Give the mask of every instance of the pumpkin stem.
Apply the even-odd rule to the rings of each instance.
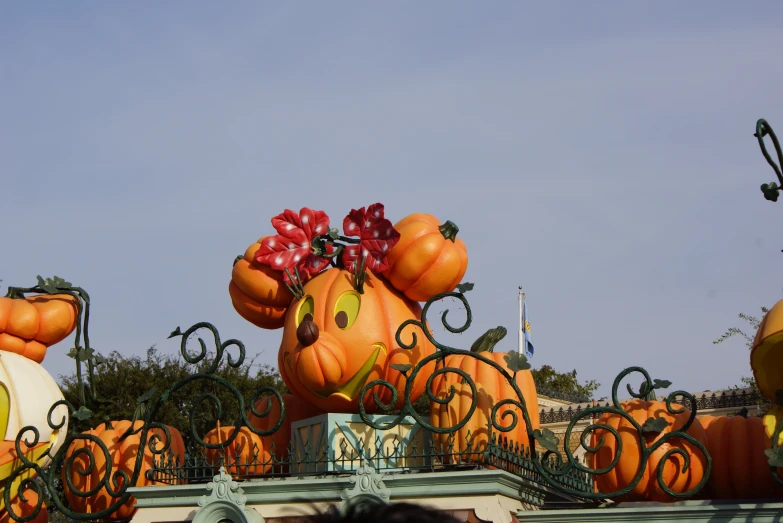
[[[366,269],[367,271],[366,262],[366,255],[363,254],[360,261],[355,262],[354,270],[353,273],[352,284],[355,290],[360,294],[364,294],[363,286],[366,280]]]
[[[284,279],[283,282],[286,287],[296,300],[302,299],[305,293],[304,292],[303,285],[298,269],[298,267],[294,267],[294,275],[291,274],[289,268],[285,268],[285,273],[291,283],[290,285]]]
[[[505,327],[499,326],[498,327],[490,329],[480,336],[472,345],[470,350],[472,353],[493,352],[496,344],[506,336],[507,330]]]
[[[741,410],[736,413],[735,412],[735,416],[740,416],[747,419],[749,411],[748,410],[745,406]]]
[[[452,240],[450,241],[454,242],[459,231],[459,226],[448,220],[438,227],[439,230],[445,239]]]
[[[640,387],[640,394],[644,394],[644,401],[656,401],[657,397],[652,387],[649,387],[648,391],[648,384],[645,380]]]

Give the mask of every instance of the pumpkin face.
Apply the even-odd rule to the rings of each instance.
[[[255,261],[254,257],[260,246],[262,238],[247,249],[242,259],[238,260],[235,264],[232,271],[232,279],[229,285],[229,292],[234,308],[241,316],[255,325],[267,329],[276,329],[283,326],[287,307],[294,298],[283,282],[282,273]]]
[[[419,333],[417,346],[409,350],[401,349],[394,340],[397,329],[406,320],[420,318],[421,309],[419,305],[405,298],[384,280],[367,271],[363,294],[357,293],[352,284],[353,275],[345,270],[331,268],[308,281],[304,286],[305,297],[291,304],[286,319],[278,359],[281,376],[292,392],[318,408],[331,412],[357,412],[360,391],[365,384],[377,379],[387,379],[398,391],[398,407],[404,402],[405,379],[401,373],[389,366],[396,363],[413,365],[434,351],[434,347]],[[422,393],[426,379],[417,379],[410,400],[415,401]],[[392,398],[389,390],[376,388],[380,398],[387,402]],[[370,393],[364,404],[371,413],[377,409]],[[420,373],[425,376],[434,369],[434,362]],[[410,340],[410,332],[403,332],[403,340]]]
[[[67,294],[33,296],[23,299],[14,299],[0,296],[0,350],[20,354],[38,363],[43,361],[48,347],[61,341],[69,335],[75,327],[77,316],[77,297]]]
[[[17,455],[14,441],[1,441],[0,446],[0,523],[4,518],[9,519],[5,505],[4,492],[7,488],[10,492],[11,502],[15,509],[15,514],[19,514],[25,504],[18,497],[18,490],[24,480],[35,477],[37,474],[34,469],[27,469],[9,484],[8,479],[14,471],[25,465],[22,459]],[[49,443],[40,443],[29,450],[23,443],[21,447],[27,460],[40,463],[44,460],[43,455],[49,447]],[[25,495],[29,499],[28,490]],[[51,461],[47,456],[46,462]],[[29,514],[28,510],[25,515]]]
[[[707,448],[713,462],[708,488],[713,499],[769,499],[783,496],[783,486],[776,484],[771,474],[764,451],[771,447],[771,439],[765,432],[762,420],[756,417],[745,418],[739,414],[732,417],[722,416],[718,417],[704,416],[697,419],[706,430],[707,440]]]
[[[467,250],[462,240],[456,237],[457,227],[450,222],[441,225],[438,219],[428,214],[411,214],[400,221],[393,226],[401,234],[400,239],[387,256],[389,267],[382,273],[396,289],[401,291],[411,300],[423,302],[440,293],[452,291],[462,279],[466,271],[468,263]]]
[[[783,390],[783,299],[770,308],[760,324],[751,348],[750,362],[757,385],[762,395],[766,398],[775,401],[777,390]]]
[[[263,474],[271,469],[271,461],[269,452],[265,448],[261,438],[246,427],[241,427],[236,437],[231,443],[220,448],[204,448],[207,463],[214,466],[216,473],[221,466],[225,467],[227,472],[234,478],[244,478],[250,476]],[[210,431],[204,438],[205,442],[211,444],[222,444],[228,440],[236,429],[232,426],[221,426]]]
[[[61,429],[54,430],[49,427],[48,418],[49,411],[53,404],[63,399],[63,395],[52,376],[39,364],[18,354],[10,353],[0,353],[0,435],[6,442],[13,442],[22,428],[26,426],[33,426],[38,429],[41,443],[51,447],[50,453],[54,455],[64,442],[68,418],[68,408],[64,405],[59,405],[51,415],[52,422],[57,423],[64,419],[66,423]],[[40,463],[45,467],[51,461],[48,457]]]
[[[55,424],[64,418],[66,422],[62,429],[54,430],[48,426],[48,412],[53,404],[63,399],[62,393],[54,380],[41,365],[18,354],[12,353],[0,353],[0,438],[0,488],[0,511],[6,506],[3,496],[4,488],[10,488],[13,501],[21,481],[35,475],[34,469],[28,469],[9,486],[6,481],[13,471],[23,465],[21,459],[16,455],[15,440],[20,430],[27,425],[37,427],[40,437],[39,442],[34,448],[21,447],[27,459],[36,462],[44,468],[51,462],[51,457],[43,455],[49,450],[52,456],[63,445],[68,418],[68,408],[64,405],[59,406],[52,414],[52,420]],[[31,438],[33,433],[27,432],[26,437]]]
[[[140,432],[129,436],[120,442],[120,438],[131,426],[131,421],[123,420],[100,426],[85,433],[97,437],[106,445],[112,465],[112,471],[123,470],[131,477],[135,466],[140,444]],[[77,439],[72,442],[66,454],[66,464],[78,449],[85,448],[92,452],[94,459],[94,467],[89,475],[83,475],[79,472],[90,470],[90,461],[84,453],[80,453],[74,457],[71,469],[63,468],[63,475],[68,474],[78,492],[87,492],[99,483],[106,471],[107,462],[105,454],[98,445],[89,440]],[[65,478],[63,478],[64,490],[71,507],[74,511],[82,513],[95,513],[107,508],[119,498],[112,498],[104,487],[92,496],[82,497],[70,489]],[[144,455],[140,473],[135,486],[159,485],[161,477],[154,481],[147,478],[146,472],[152,469],[154,460],[158,462],[162,459],[168,459],[163,455],[153,455],[149,447],[150,440],[156,433],[159,437],[155,446],[160,449],[165,441],[165,433],[159,429],[150,429],[143,451]],[[184,443],[179,431],[172,427],[167,427],[171,438],[170,446],[167,452],[180,463],[184,463],[185,453]],[[111,520],[129,520],[135,512],[135,499],[131,498],[107,518]],[[133,428],[139,428],[144,424],[140,421],[136,421]]]
[[[696,487],[703,478],[706,467],[706,456],[697,448],[680,437],[669,440],[669,445],[663,445],[648,457],[643,475],[633,490],[618,500],[676,501],[659,487],[657,477],[657,468],[664,454],[672,447],[682,448],[690,457],[690,466],[686,472],[682,472],[684,461],[682,456],[675,454],[669,457],[664,465],[663,479],[667,486],[675,492],[686,492]],[[605,474],[595,475],[596,488],[599,492],[612,493],[629,485],[636,475],[640,464],[640,448],[637,431],[631,423],[622,416],[611,413],[604,413],[596,423],[608,425],[617,430],[622,440],[621,456],[615,467]],[[644,435],[645,442],[648,447],[667,433],[678,430],[684,426],[691,413],[685,408],[683,413],[675,415],[668,413],[665,402],[636,399],[620,405],[638,424],[643,425],[647,419],[658,417],[668,421],[669,425],[660,433],[649,433]],[[609,466],[616,455],[617,443],[613,435],[606,430],[598,429],[591,434],[591,446],[595,447],[603,437],[603,445],[598,452],[588,454],[592,468],[597,469]],[[694,421],[686,433],[706,445],[706,434],[700,423]]]
[[[518,395],[508,381],[496,369],[474,357],[462,355],[453,355],[446,359],[445,366],[461,369],[471,375],[478,392],[477,407],[467,424],[452,434],[454,452],[466,452],[468,448],[468,440],[471,439],[470,451],[482,452],[486,447],[488,440],[488,429],[493,406],[501,400],[510,398],[518,399]],[[448,404],[431,403],[431,422],[435,427],[446,428],[455,426],[468,414],[472,400],[472,392],[470,386],[462,381],[462,377],[455,373],[443,373],[433,379],[432,390],[440,400],[447,397],[453,385],[456,394]],[[522,393],[534,431],[540,427],[537,394],[532,374],[529,369],[517,372],[515,380]],[[500,409],[495,420],[499,426],[508,426],[511,421],[510,417],[503,418],[503,413],[508,410],[515,412],[518,420],[515,428],[507,432],[500,432],[493,428],[494,434],[525,446],[529,445],[529,437],[522,413],[519,408],[510,405]],[[482,352],[481,355],[501,365],[504,369],[509,370],[504,359],[505,353]],[[449,434],[438,434],[437,439],[444,450],[450,449]],[[478,456],[473,455],[469,458],[475,462]]]

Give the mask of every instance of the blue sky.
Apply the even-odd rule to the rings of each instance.
[[[57,274],[88,289],[93,300],[92,341],[97,350],[142,354],[152,344],[173,353],[179,346],[165,337],[176,327],[211,320],[226,338],[240,338],[260,363],[274,363],[281,331],[264,332],[234,313],[227,291],[232,259],[260,236],[271,232],[270,218],[284,209],[306,206],[325,210],[337,224],[350,209],[382,201],[393,221],[417,211],[456,221],[469,250],[474,326],[454,343],[465,348],[488,327],[517,325],[516,287],[525,286],[536,348],[533,365],[549,364],[602,382],[600,395],[608,395],[613,378],[626,366],[639,365],[682,390],[719,389],[750,375],[747,350],[741,342],[711,344],[743,311],[753,313],[783,297],[782,206],[764,201],[758,186],[774,179],[752,134],[760,116],[783,132],[782,73],[778,66],[783,8],[779,2],[607,2],[566,2],[288,3],[27,3],[4,4],[0,18],[0,217],[3,244],[0,273],[4,285],[32,285],[36,275]],[[54,375],[73,372],[65,344],[51,349],[44,366]]]

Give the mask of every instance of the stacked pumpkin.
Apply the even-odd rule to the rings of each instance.
[[[777,483],[772,476],[765,451],[771,447],[771,438],[766,432],[762,419],[758,417],[748,417],[746,408],[733,416],[702,416],[698,420],[706,430],[707,440],[707,448],[713,462],[711,475],[708,481],[705,497],[712,499],[773,499],[783,497],[783,485]],[[778,475],[783,479],[783,470]]]
[[[599,450],[588,455],[593,470],[609,468],[616,458],[618,462],[608,472],[594,476],[596,491],[609,493],[619,491],[628,487],[639,477],[638,483],[625,495],[617,499],[623,501],[636,501],[640,500],[669,502],[678,500],[664,491],[658,480],[658,470],[662,469],[663,483],[675,493],[685,493],[694,489],[703,480],[707,464],[705,454],[685,438],[673,437],[656,449],[649,457],[640,471],[644,451],[673,431],[679,431],[684,427],[691,415],[691,411],[684,408],[676,414],[669,413],[665,401],[658,401],[652,389],[644,397],[622,403],[621,408],[642,428],[649,420],[660,420],[656,429],[643,432],[641,442],[639,431],[629,419],[617,413],[604,413],[595,423],[611,427],[619,435],[622,447],[617,458],[619,446],[617,439],[612,432],[604,428],[599,428],[592,432],[590,446]],[[685,433],[706,446],[707,437],[701,424],[695,420]],[[685,460],[681,452],[689,457],[689,466],[684,470]],[[673,449],[677,450],[664,461],[665,454]]]
[[[463,371],[471,378],[477,393],[475,412],[468,417],[473,400],[473,391],[469,383],[454,371],[436,375],[432,383],[432,389],[438,401],[431,401],[431,424],[440,428],[454,427],[467,418],[466,424],[452,434],[442,434],[435,436],[440,452],[459,453],[459,461],[481,462],[490,437],[490,431],[497,436],[513,443],[529,446],[529,434],[521,409],[515,405],[502,405],[492,418],[493,407],[500,401],[506,399],[518,400],[518,395],[510,381],[492,365],[473,356],[460,354],[449,356],[445,361],[445,366]],[[505,358],[508,353],[495,353],[494,346],[506,335],[506,328],[499,327],[488,331],[470,348],[472,352],[498,365],[512,376],[523,397],[533,431],[540,427],[537,392],[531,371],[526,369],[513,372]],[[511,429],[512,419],[516,419],[516,425]],[[499,428],[511,428],[505,432]]]
[[[77,297],[67,294],[53,294],[20,298],[0,297],[0,437],[0,513],[0,522],[11,520],[3,496],[4,489],[10,489],[10,498],[14,513],[19,516],[30,516],[39,499],[33,490],[24,490],[25,501],[18,497],[18,490],[23,481],[35,475],[33,470],[28,469],[9,484],[6,479],[23,464],[15,449],[15,438],[24,426],[35,426],[39,432],[39,443],[28,450],[23,442],[21,446],[27,459],[46,467],[51,461],[50,455],[54,455],[64,442],[69,410],[62,404],[52,413],[51,421],[55,423],[65,420],[62,429],[51,429],[49,425],[49,410],[54,403],[64,398],[53,377],[40,365],[45,357],[48,347],[61,341],[74,330],[78,311]],[[47,510],[43,505],[32,522],[44,522],[48,520]]]
[[[701,416],[697,420],[706,430],[707,448],[712,460],[712,472],[708,480],[703,497],[714,499],[783,499],[783,486],[773,478],[767,454],[772,447],[772,438],[783,417],[783,326],[783,300],[772,307],[761,322],[752,345],[750,361],[757,385],[762,397],[770,401],[772,405],[762,417],[748,417],[747,408],[732,416]],[[778,468],[777,475],[783,481],[783,468]],[[783,433],[778,440],[778,445],[783,445]]]
[[[783,486],[775,480],[767,455],[773,447],[773,438],[778,431],[777,456],[783,455],[780,449],[783,444],[783,324],[783,299],[768,311],[760,324],[751,348],[750,363],[760,394],[772,404],[762,417],[748,417],[747,408],[732,416],[702,416],[697,418],[687,433],[704,443],[712,461],[711,474],[700,497],[711,499],[783,499]],[[597,423],[607,423],[619,431],[624,446],[617,465],[607,473],[596,476],[596,489],[600,492],[615,492],[630,484],[638,472],[640,448],[636,431],[626,419],[614,414],[608,414],[601,417]],[[703,478],[705,462],[702,453],[697,451],[687,442],[680,442],[681,447],[691,458],[691,465],[688,471],[681,471],[681,456],[674,455],[664,470],[664,482],[677,493],[692,490]],[[659,434],[644,436],[648,446],[667,432],[681,427],[691,412],[686,411],[673,417],[667,413],[665,403],[635,400],[621,405],[640,424],[647,418],[660,416],[671,424]],[[650,459],[638,485],[622,499],[672,501],[672,497],[663,492],[656,480],[657,466],[664,451],[662,447]],[[603,445],[597,453],[591,455],[592,468],[599,469],[610,466],[615,456],[617,444],[613,435],[603,428],[593,432],[591,446],[595,447],[603,438]],[[783,480],[783,467],[777,467],[777,477]]]
[[[147,473],[152,471],[154,462],[159,462],[164,454],[155,454],[150,447],[151,442],[156,451],[168,446],[166,454],[172,457],[175,463],[184,463],[185,453],[183,438],[177,429],[167,426],[168,434],[160,428],[149,429],[146,441],[142,449],[141,442],[143,422],[139,421],[120,420],[106,423],[84,433],[91,438],[75,439],[67,450],[63,472],[63,481],[65,493],[72,510],[78,513],[97,513],[108,508],[120,499],[111,495],[105,487],[88,496],[79,495],[96,487],[106,474],[107,462],[111,464],[112,475],[121,470],[131,479],[137,463],[139,452],[143,453],[140,470],[133,486],[144,486],[160,484],[176,484],[182,482],[177,478],[157,471],[155,477],[149,477]],[[135,499],[131,498],[104,519],[111,520],[130,520],[136,512]],[[124,490],[124,481],[120,476],[114,492]],[[99,440],[108,449],[106,454],[95,440]],[[113,478],[109,478],[108,483],[113,485]],[[74,488],[69,488],[69,479]]]
[[[703,416],[696,418],[686,433],[705,445],[712,462],[710,475],[703,490],[698,496],[705,499],[777,499],[783,497],[783,487],[773,479],[765,452],[772,443],[763,419],[749,416],[746,408],[733,416]],[[622,450],[617,464],[606,473],[595,476],[595,487],[598,492],[617,492],[632,484],[636,477],[642,476],[640,482],[626,495],[619,497],[617,501],[653,501],[670,502],[680,499],[666,493],[659,484],[657,477],[659,467],[663,467],[663,480],[667,487],[678,494],[692,491],[704,478],[707,463],[704,454],[692,444],[682,438],[674,438],[656,450],[649,458],[643,471],[639,471],[641,449],[636,428],[625,417],[612,413],[601,416],[597,423],[607,425],[617,430],[622,441]],[[681,429],[691,414],[689,410],[673,415],[668,412],[664,401],[655,401],[652,396],[645,400],[637,399],[621,404],[622,408],[640,425],[651,419],[660,418],[669,424],[661,431],[644,434],[644,443],[648,448],[666,434]],[[598,429],[592,433],[591,447],[595,448],[603,440],[598,452],[590,455],[592,469],[609,468],[616,456],[618,446],[616,438],[606,429]],[[665,453],[674,448],[679,449],[690,457],[689,469],[683,470],[684,461],[682,455],[672,454],[664,464],[660,463]],[[783,480],[783,472],[778,472],[779,477]]]
[[[267,329],[284,328],[278,359],[281,375],[296,400],[306,405],[301,412],[358,412],[359,392],[366,383],[380,379],[390,382],[398,394],[397,408],[402,405],[405,378],[393,365],[414,365],[435,351],[432,345],[420,332],[417,345],[410,349],[400,348],[395,339],[396,330],[403,322],[420,319],[422,309],[417,301],[424,301],[439,293],[453,290],[463,277],[467,267],[467,252],[463,242],[456,237],[457,227],[451,222],[441,223],[431,215],[413,214],[393,225],[385,218],[382,204],[376,204],[353,211],[343,221],[344,234],[357,240],[350,240],[335,264],[329,256],[337,256],[330,244],[320,253],[311,247],[326,235],[336,233],[324,212],[304,208],[298,213],[289,210],[271,219],[278,235],[259,238],[234,264],[229,290],[234,307],[240,315],[255,325]],[[424,391],[424,379],[413,388],[412,400],[418,399]],[[392,390],[377,388],[381,401],[390,402]],[[364,404],[369,413],[378,409],[370,395]],[[434,362],[425,372],[434,370]],[[296,420],[287,415],[287,422]]]
[[[304,208],[298,213],[288,210],[271,220],[278,235],[261,237],[234,264],[229,291],[236,312],[255,325],[267,329],[284,328],[278,358],[281,375],[292,394],[285,396],[286,421],[274,435],[261,439],[262,456],[274,445],[277,460],[283,459],[291,439],[290,423],[325,412],[357,413],[361,399],[368,414],[379,411],[372,394],[359,398],[363,386],[375,380],[386,380],[397,393],[396,409],[403,406],[406,378],[399,368],[413,367],[436,350],[420,331],[414,348],[401,348],[394,336],[402,323],[421,320],[421,303],[440,293],[453,291],[466,273],[468,261],[466,246],[457,236],[458,228],[450,221],[442,222],[430,214],[411,214],[393,225],[385,219],[383,205],[376,204],[349,212],[342,223],[345,234],[339,238],[349,244],[342,251],[329,244],[316,248],[325,236],[338,238],[337,229],[330,229],[329,219],[324,212]],[[446,365],[455,365],[475,374],[481,372],[482,391],[496,401],[508,393],[497,377],[484,377],[484,369],[476,366],[470,357],[463,361],[452,358]],[[457,402],[471,391],[462,390],[449,408],[444,405],[442,413],[433,417],[440,426],[448,427],[462,416]],[[415,402],[425,391],[427,377],[435,371],[435,361],[428,363],[414,383],[410,399]],[[279,417],[279,406],[274,405],[264,418],[249,415],[252,426],[266,431]],[[484,405],[465,428],[481,438],[479,426],[489,413]],[[443,396],[453,385],[451,377],[443,376],[433,384],[432,394]],[[372,390],[382,402],[390,404],[394,390],[388,387],[376,387]],[[524,390],[530,390],[532,379],[522,371],[517,377]],[[255,407],[259,413],[268,409],[266,398]],[[525,436],[517,431],[510,436],[526,441]],[[527,397],[528,405],[537,405],[534,395]],[[502,358],[487,351],[487,356],[500,362]]]

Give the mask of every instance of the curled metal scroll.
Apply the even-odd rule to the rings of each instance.
[[[647,467],[647,463],[654,452],[678,439],[689,443],[705,458],[705,475],[698,484],[686,492],[675,492],[665,484],[663,473],[665,463],[677,456],[683,460],[683,472],[690,467],[691,455],[675,446],[668,450],[659,462],[657,472],[657,481],[663,491],[676,499],[691,497],[703,488],[710,474],[712,462],[705,445],[687,432],[696,418],[696,399],[686,391],[676,391],[665,399],[666,412],[673,416],[689,410],[675,402],[688,402],[691,406],[689,417],[682,427],[663,433],[649,445],[645,436],[646,430],[623,407],[617,394],[622,381],[634,373],[642,375],[644,381],[639,391],[627,389],[632,398],[643,399],[655,389],[668,387],[668,382],[652,379],[647,371],[640,367],[628,367],[615,379],[612,390],[612,404],[584,409],[571,419],[564,436],[566,442],[570,441],[571,434],[582,421],[604,416],[618,416],[624,418],[636,432],[635,437],[641,450],[636,475],[628,484],[613,492],[587,492],[569,487],[562,479],[577,470],[594,476],[610,472],[620,462],[623,444],[616,429],[603,422],[589,423],[582,431],[580,443],[588,454],[596,454],[606,443],[605,436],[593,447],[589,441],[590,437],[597,429],[616,440],[616,453],[611,462],[600,468],[592,468],[581,463],[567,443],[561,452],[553,433],[546,430],[534,430],[526,401],[515,379],[516,371],[509,365],[509,369],[478,353],[451,347],[436,340],[427,321],[427,315],[432,305],[448,298],[455,298],[465,307],[466,318],[463,324],[456,327],[447,321],[448,310],[442,313],[441,322],[445,329],[452,333],[463,333],[469,328],[472,318],[471,310],[463,291],[438,294],[423,306],[421,320],[409,320],[402,324],[395,335],[400,348],[411,350],[418,343],[417,332],[410,333],[410,342],[403,340],[403,332],[410,327],[415,327],[435,346],[436,351],[409,369],[401,370],[406,380],[404,392],[404,406],[390,422],[377,422],[367,414],[365,404],[371,393],[376,406],[385,413],[390,413],[397,402],[398,394],[393,384],[385,380],[376,380],[365,385],[359,397],[360,414],[364,423],[378,430],[387,430],[397,425],[407,416],[413,417],[422,427],[438,434],[452,434],[466,425],[477,409],[477,388],[472,376],[460,369],[446,366],[446,359],[453,354],[474,358],[495,369],[513,389],[517,397],[503,399],[494,405],[491,412],[489,430],[500,434],[510,432],[521,422],[525,424],[529,438],[528,444],[532,454],[552,459],[532,460],[540,476],[555,489],[579,498],[603,499],[620,497],[632,491],[641,482]],[[471,404],[465,415],[451,426],[445,427],[432,425],[415,411],[411,399],[411,392],[417,379],[426,379],[425,393],[431,402],[445,405],[454,398],[454,387],[443,397],[431,389],[434,376],[455,372],[471,390]],[[439,362],[435,373],[421,378],[421,370],[431,361]],[[389,403],[382,402],[377,394],[380,387],[391,391],[392,399]],[[523,363],[519,370],[527,363],[523,355],[518,355],[514,359]]]
[[[201,322],[182,332],[178,327],[169,337],[181,336],[181,355],[188,363],[198,364],[210,355],[206,342],[201,338],[197,338],[199,350],[195,353],[188,349],[189,338],[199,330],[206,329],[210,333],[214,343],[214,359],[205,372],[191,375],[173,384],[159,395],[150,394],[144,400],[145,407],[140,415],[121,436],[120,441],[131,437],[138,438],[138,447],[146,452],[137,452],[132,470],[116,470],[112,463],[111,450],[98,435],[91,433],[78,433],[72,427],[60,449],[52,456],[48,450],[43,456],[51,457],[51,464],[45,468],[40,466],[40,458],[34,461],[27,458],[26,453],[39,444],[39,430],[32,426],[22,427],[15,440],[15,449],[21,465],[11,473],[5,484],[12,485],[14,481],[22,479],[17,488],[5,488],[3,494],[6,507],[12,520],[22,523],[34,519],[42,510],[44,502],[74,520],[97,520],[112,517],[131,497],[128,487],[141,483],[145,461],[160,459],[171,449],[172,437],[169,427],[155,420],[161,407],[187,385],[198,380],[207,380],[227,390],[240,407],[230,435],[217,443],[205,441],[203,435],[198,434],[195,421],[198,416],[205,416],[207,411],[222,413],[221,401],[216,394],[203,394],[195,400],[198,407],[188,413],[190,439],[205,449],[225,449],[235,441],[241,430],[248,430],[259,436],[270,436],[281,427],[285,418],[285,406],[281,393],[271,387],[263,387],[256,391],[248,406],[241,392],[230,382],[215,374],[224,359],[229,366],[236,368],[242,365],[245,357],[245,347],[240,341],[233,339],[222,342],[216,328],[211,323]],[[69,494],[77,498],[89,498],[103,491],[114,500],[98,512],[81,512],[72,508],[62,497],[64,493],[57,483],[62,481]],[[84,411],[84,404],[76,406],[62,399],[49,409],[48,426],[54,430],[63,429],[66,422],[64,418],[55,419],[56,408],[64,404],[73,417]],[[271,415],[275,400],[279,406],[279,417],[269,429],[262,430],[251,425],[247,414],[263,419]],[[37,501],[24,515],[17,513],[11,502],[14,496],[29,504],[31,492],[37,494]],[[99,478],[83,490],[73,479],[88,476]],[[255,403],[263,397],[269,398],[264,409],[257,410]],[[233,347],[238,352],[235,358],[228,350]],[[81,385],[82,375],[77,373],[81,391],[86,389]],[[94,398],[94,390],[89,394]]]

